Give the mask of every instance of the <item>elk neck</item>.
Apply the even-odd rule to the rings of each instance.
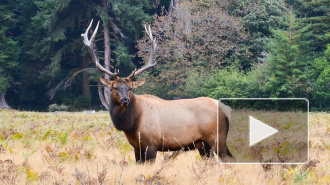
[[[122,106],[121,104],[114,102],[111,95],[110,100],[110,115],[114,125],[117,130],[124,131],[125,133],[134,136],[138,128],[141,116],[141,113],[137,102],[134,94],[132,93],[131,99],[129,105],[127,106]]]

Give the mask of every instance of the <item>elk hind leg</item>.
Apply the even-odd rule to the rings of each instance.
[[[148,161],[149,162],[154,162],[156,158],[157,153],[157,149],[152,147],[148,148],[147,147],[146,151],[142,157],[143,158],[145,158],[141,160],[144,162]]]
[[[230,162],[234,162],[235,161],[235,157],[232,155],[227,146],[225,141],[224,140],[220,140],[219,143],[217,143],[214,147],[214,151],[217,153],[219,160],[224,161]]]
[[[221,118],[219,117],[218,116],[219,122],[219,126],[218,124],[219,129],[218,136],[218,141],[214,148],[217,153],[218,157],[223,158],[227,157],[234,158],[230,151],[229,150],[226,143],[227,139],[227,137],[229,129],[229,121],[228,117],[225,116]]]

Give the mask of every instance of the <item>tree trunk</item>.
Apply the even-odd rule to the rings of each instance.
[[[10,109],[10,107],[7,103],[5,99],[5,94],[4,93],[0,93],[0,109]]]
[[[89,75],[85,70],[83,73],[82,86],[83,84],[83,95],[90,99],[89,103],[89,108],[91,108],[91,95],[90,86]],[[83,57],[82,62],[83,69],[87,68],[89,67],[89,63],[87,59],[85,58],[87,57]]]
[[[107,23],[103,23],[104,39],[104,47],[105,45],[104,52],[104,65],[105,69],[109,70],[110,72],[110,56],[111,50],[110,45],[109,30],[107,26]],[[105,100],[107,103],[107,105],[109,105],[109,100],[111,91],[109,87],[104,87],[104,94]],[[106,10],[108,9],[108,5],[107,0],[102,0],[102,4],[104,9]],[[104,76],[105,79],[110,79],[110,78],[106,73]],[[110,106],[106,106],[108,107]]]
[[[107,102],[106,101],[103,95],[101,82],[99,80],[98,82],[98,91],[99,97],[103,106],[108,110],[109,110],[109,103]]]

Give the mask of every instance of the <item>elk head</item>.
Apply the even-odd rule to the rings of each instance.
[[[119,70],[117,70],[113,73],[106,69],[99,63],[99,59],[96,54],[94,47],[94,43],[96,34],[99,26],[99,21],[90,39],[88,39],[88,32],[92,25],[93,19],[90,24],[86,30],[84,34],[81,34],[84,40],[84,43],[88,48],[93,60],[95,63],[97,68],[102,72],[110,76],[115,80],[111,80],[100,78],[101,83],[105,86],[109,87],[112,91],[111,93],[112,99],[114,103],[119,104],[123,106],[128,106],[132,98],[133,93],[131,89],[142,86],[145,82],[145,80],[132,81],[133,78],[138,75],[156,65],[153,61],[154,55],[156,48],[156,38],[153,38],[152,31],[151,33],[150,24],[148,27],[144,25],[146,32],[151,40],[151,48],[149,60],[145,66],[138,70],[133,70],[131,74],[127,77],[118,77],[119,73]]]

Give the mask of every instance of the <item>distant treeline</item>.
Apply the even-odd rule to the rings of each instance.
[[[81,34],[85,31],[90,21],[94,19],[93,29],[99,20],[101,25],[96,38],[97,42],[96,46],[102,63],[120,70],[120,76],[126,76],[135,68],[141,67],[149,56],[150,43],[144,32],[143,24],[150,23],[154,35],[157,39],[157,48],[155,56],[157,65],[141,78],[147,79],[147,83],[136,93],[149,93],[166,99],[189,98],[203,96],[215,98],[309,98],[311,110],[330,111],[330,6],[328,0],[194,0],[187,1],[173,0],[84,0],[46,0],[42,1],[26,0],[5,0],[0,3],[0,97],[5,95],[8,105],[15,109],[45,111],[59,107],[74,111],[86,109],[103,109],[99,96],[106,96],[98,80],[103,74],[97,70],[82,42]],[[5,102],[0,98],[0,106]]]

